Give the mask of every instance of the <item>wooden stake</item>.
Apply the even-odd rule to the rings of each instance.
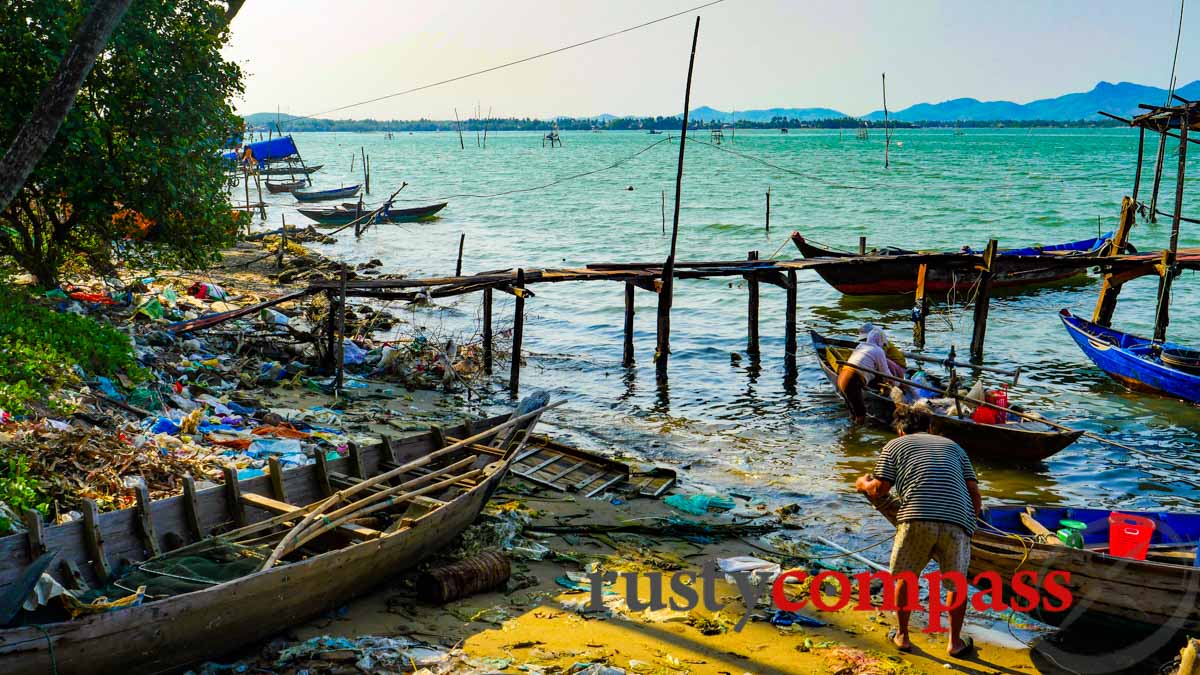
[[[523,334],[524,297],[524,287],[525,277],[523,269],[518,269],[514,290],[516,294],[515,299],[512,352],[509,387],[511,398],[517,398],[519,391],[519,382],[521,362],[521,353]]]
[[[665,198],[665,188],[662,192],[662,233],[665,237],[666,231],[666,221]]]
[[[483,323],[482,330],[483,352],[483,361],[485,373],[489,375],[493,374],[493,342],[492,325],[493,291],[492,287],[488,287],[483,290]]]
[[[465,145],[463,139],[461,125],[457,111],[456,106],[454,109],[456,121],[456,127],[458,135],[460,142],[460,149],[465,150]]]
[[[366,158],[366,176],[365,193],[369,195],[371,192],[371,183],[370,179],[371,173],[371,165],[370,158],[368,155]]]
[[[277,269],[282,269],[287,241],[286,223],[284,215],[281,212],[281,226],[280,243],[277,251],[276,262]]]
[[[462,276],[462,266],[465,237],[465,232],[460,234],[460,238],[456,268],[456,272],[455,276],[460,277]]]
[[[769,186],[766,195],[766,207],[765,226],[765,230],[769,235],[770,229],[770,210],[771,190]]]
[[[913,311],[913,342],[916,350],[923,350],[925,345],[925,319],[927,314],[929,301],[926,296],[927,264],[923,263],[919,265],[915,301]]]
[[[885,169],[889,168],[890,132],[888,128],[888,113],[886,99],[886,72],[881,75],[882,81],[883,107],[884,115],[885,149]]]
[[[989,309],[991,280],[993,275],[993,267],[998,245],[997,240],[991,239],[985,249],[983,267],[981,271],[977,296],[975,301],[973,335],[970,350],[970,363],[983,363],[983,348],[986,332]]]
[[[336,339],[337,333],[337,321],[336,317],[339,312],[337,299],[333,290],[329,288],[326,292],[328,311],[325,328],[326,347],[324,368],[327,373],[334,371],[336,367],[335,363],[338,352]]]
[[[689,121],[690,93],[693,76],[695,55],[698,39],[700,16],[696,17],[686,85],[681,128],[680,150],[678,158],[672,236],[669,256],[663,270],[662,289],[659,295],[657,348],[655,356],[657,377],[661,381],[666,380],[670,349],[670,311],[673,300],[673,274],[678,235],[682,180],[687,132]]]
[[[867,247],[867,236],[860,236],[859,241],[858,252],[860,256],[866,255]]]
[[[796,309],[797,301],[797,271],[789,269],[787,273],[788,285],[786,291],[785,324],[785,373],[788,378],[794,378],[797,374],[797,313]]]
[[[743,276],[747,280],[748,288],[747,327],[747,353],[753,356],[759,355],[759,316],[760,294],[759,282],[755,274],[752,272]],[[759,251],[749,251],[747,259],[751,261],[759,260]]]
[[[362,159],[362,168],[364,175],[364,186],[369,185],[369,180],[368,175],[366,158],[364,146],[360,146],[360,151]]]
[[[1101,289],[1092,318],[1093,322],[1102,326],[1111,326],[1111,322],[1122,284],[1114,282],[1114,274],[1110,272],[1104,275]],[[1136,220],[1137,203],[1135,198],[1123,197],[1120,220],[1117,231],[1112,240],[1109,256],[1117,256],[1124,249],[1129,237],[1130,231]]]
[[[267,217],[266,215],[265,202],[262,195],[262,187],[259,175],[256,173],[254,174],[258,198],[258,205],[260,212],[260,219],[265,221]]]
[[[635,364],[633,335],[634,325],[635,303],[635,287],[632,282],[626,281],[624,297],[625,304],[624,325],[624,333],[623,354],[622,363],[624,367],[631,367]]]

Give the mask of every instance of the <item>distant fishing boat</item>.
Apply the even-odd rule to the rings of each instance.
[[[1000,424],[988,424],[977,422],[970,418],[934,411],[932,431],[956,442],[972,456],[998,460],[1030,462],[1044,460],[1075,442],[1083,434],[1082,430],[1063,431],[1041,422],[1025,421]],[[847,358],[857,343],[851,340],[828,337],[811,330],[811,340],[823,373],[836,390],[839,366]],[[868,388],[864,390],[868,421],[877,426],[890,429],[896,404],[890,397]]]
[[[323,164],[316,165],[298,167],[274,165],[265,167],[259,170],[259,175],[272,176],[308,175],[323,169]]]
[[[336,207],[328,208],[298,208],[301,214],[323,225],[344,225],[373,212],[373,207],[362,207],[355,203],[344,203]],[[395,208],[385,208],[369,220],[373,223],[389,223],[412,222],[430,219],[447,206],[447,201],[429,205],[399,209]]]
[[[993,288],[1027,288],[1061,281],[1086,275],[1086,268],[1046,267],[1040,256],[1098,257],[1106,250],[1113,233],[1109,232],[1099,237],[1049,246],[1039,246],[999,251],[994,265]],[[872,252],[873,256],[897,258],[894,262],[857,267],[819,267],[815,270],[828,283],[844,294],[856,296],[907,294],[915,293],[920,262],[904,258],[920,252],[890,247]],[[978,272],[967,270],[953,270],[930,265],[926,277],[926,292],[944,294],[952,290],[964,292],[972,288],[978,279]],[[852,258],[855,254],[831,250],[810,243],[798,232],[793,232],[792,239],[804,258]]]
[[[650,129],[647,134],[654,135],[661,135],[662,133],[661,131],[654,129]]]
[[[355,185],[336,189],[318,190],[296,190],[292,192],[293,196],[299,201],[304,202],[328,201],[338,199],[342,199],[355,196],[359,191],[360,185]]]

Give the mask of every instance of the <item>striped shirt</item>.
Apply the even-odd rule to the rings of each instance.
[[[890,482],[902,503],[897,521],[928,520],[953,523],[961,526],[971,535],[975,529],[976,517],[972,500],[965,483],[978,479],[963,448],[945,437],[924,433],[918,433],[901,436],[887,443],[882,450],[873,472],[876,477]]]

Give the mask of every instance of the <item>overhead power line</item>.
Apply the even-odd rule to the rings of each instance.
[[[713,0],[703,4],[633,26],[593,38],[495,66],[397,92],[307,115],[291,117],[289,120],[308,119],[397,97],[507,68],[621,35],[665,21],[724,2],[726,0]]]

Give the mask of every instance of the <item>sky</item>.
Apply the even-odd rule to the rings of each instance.
[[[1131,9],[1126,0],[903,0],[844,0],[838,1],[726,0],[719,4],[602,41],[473,78],[321,116],[333,118],[440,119],[471,115],[476,106],[496,117],[624,115],[676,115],[681,111],[694,16],[702,16],[692,92],[692,108],[708,105],[721,110],[779,107],[828,107],[856,116],[881,108],[880,73],[887,72],[889,109],[962,97],[1023,102],[1091,89],[1100,80],[1168,86],[1180,4],[1172,0],[1148,0]],[[414,1],[409,0],[251,0],[236,17],[225,55],[244,68],[246,92],[234,107],[242,114],[280,110],[290,115],[310,115],[508,62],[622,29],[703,4],[704,0],[503,0]],[[1200,77],[1200,6],[1186,12],[1176,77],[1181,85]]]

